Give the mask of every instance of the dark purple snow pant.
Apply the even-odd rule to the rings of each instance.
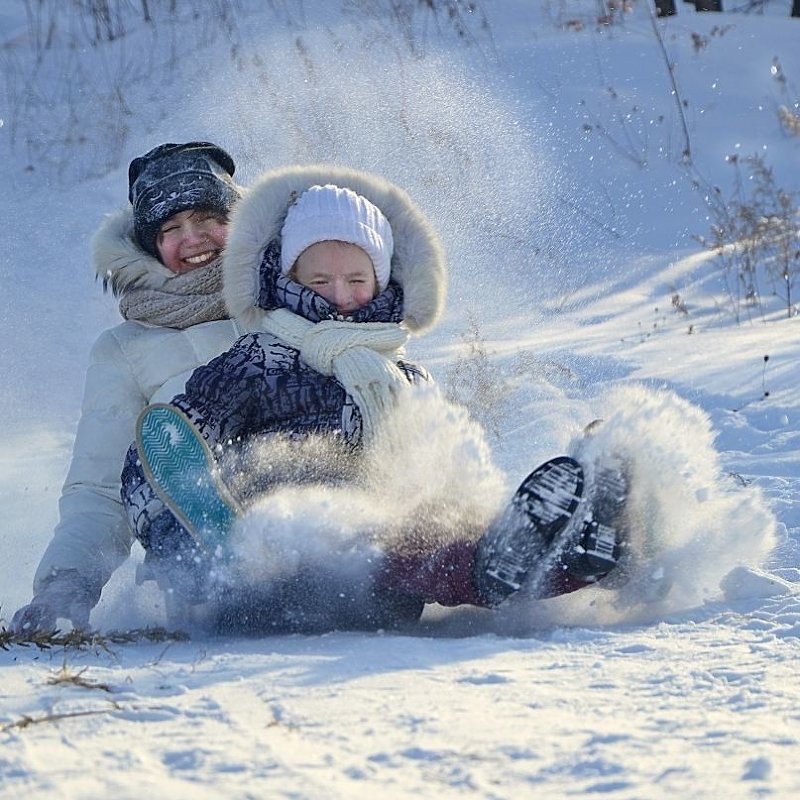
[[[403,594],[426,603],[436,603],[445,606],[471,605],[481,607],[492,607],[492,602],[480,592],[475,579],[475,543],[456,541],[434,552],[417,555],[387,555],[375,584],[387,591]],[[575,591],[589,585],[569,575],[564,569],[555,569],[542,581],[541,598],[553,597]]]

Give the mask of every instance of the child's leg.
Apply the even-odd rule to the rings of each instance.
[[[389,591],[449,607],[468,605],[490,608],[499,604],[497,598],[482,590],[477,575],[477,558],[478,542],[457,541],[438,549],[434,552],[414,555],[387,554],[378,573],[377,584]],[[574,576],[559,566],[555,565],[541,582],[536,596],[542,599],[572,592],[591,584]]]
[[[457,541],[435,550],[408,555],[388,554],[379,571],[379,583],[394,591],[446,606],[466,604],[493,608],[524,587],[527,596],[542,599],[575,591],[597,581],[614,568],[619,557],[622,535],[616,527],[625,496],[624,480],[608,475],[596,477],[584,496],[584,477],[582,468],[573,458],[561,457],[541,465],[523,481],[505,512],[495,521],[477,542]]]
[[[444,606],[456,606],[464,604],[479,606],[489,606],[489,602],[479,593],[475,579],[476,545],[475,541],[456,541],[430,552],[408,553],[389,553],[385,555],[377,572],[375,583],[387,592],[395,592],[420,599],[426,603],[437,603]]]

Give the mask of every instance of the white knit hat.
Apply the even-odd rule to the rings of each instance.
[[[303,251],[316,243],[334,240],[353,244],[363,249],[372,260],[379,291],[386,289],[390,276],[390,264],[393,251],[393,238],[390,224],[380,209],[368,200],[350,189],[329,185],[322,186],[316,185],[306,190],[290,207],[281,232],[281,270],[284,275],[288,274]]]

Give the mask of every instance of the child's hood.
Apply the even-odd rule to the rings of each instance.
[[[445,256],[439,238],[432,225],[403,190],[379,176],[362,171],[327,165],[312,165],[281,168],[264,174],[237,204],[232,213],[223,265],[225,298],[231,315],[250,327],[257,327],[264,310],[258,307],[259,273],[265,248],[279,236],[289,206],[294,199],[311,186],[331,184],[351,189],[369,200],[381,209],[391,225],[394,241],[394,252],[391,263],[391,278],[402,286],[404,295],[404,322],[412,333],[422,333],[435,325],[444,307],[447,279]],[[271,267],[265,262],[265,270]]]

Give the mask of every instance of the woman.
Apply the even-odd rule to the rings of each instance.
[[[118,298],[124,322],[102,333],[91,350],[80,420],[69,470],[59,503],[60,521],[35,573],[32,602],[15,613],[11,626],[18,631],[54,629],[57,618],[68,618],[76,628],[88,628],[90,613],[110,577],[129,555],[133,539],[121,508],[119,471],[134,432],[136,417],[149,402],[172,399],[195,368],[228,348],[242,332],[228,317],[221,287],[221,254],[226,241],[228,214],[242,193],[233,180],[235,165],[229,154],[212,142],[164,143],[132,161],[129,168],[129,207],[109,216],[92,239],[96,273]]]

